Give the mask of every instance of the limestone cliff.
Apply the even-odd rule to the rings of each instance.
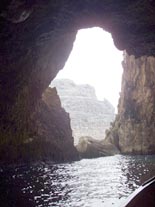
[[[145,56],[138,58],[133,57],[135,56],[130,56],[125,52],[123,64],[124,70],[122,81],[122,86],[118,108],[118,114],[115,121],[112,126],[110,131],[107,134],[106,140],[111,140],[111,142],[115,142],[115,145],[119,147],[122,153],[146,154],[150,154],[155,153],[155,57],[149,57]]]
[[[49,88],[43,93],[41,101],[37,105],[34,113],[32,113],[30,118],[28,121],[27,130],[25,131],[25,135],[24,139],[9,140],[5,140],[5,142],[1,142],[0,149],[0,162],[11,163],[34,161],[38,160],[63,161],[67,161],[74,160],[78,159],[78,154],[76,149],[73,145],[73,141],[72,132],[70,125],[70,121],[69,114],[61,107],[61,103],[55,88],[53,89]]]
[[[111,122],[113,121],[115,116],[114,112],[114,108],[105,98],[104,101],[99,101],[96,96],[95,91],[93,87],[87,84],[80,85],[76,85],[73,81],[66,79],[57,79],[53,81],[51,86],[55,86],[61,99],[62,105],[65,109],[70,115],[71,121],[71,125],[73,132],[74,141],[75,145],[78,143],[80,137],[85,136],[89,136],[94,138],[100,140],[104,139],[105,134],[105,130],[109,128]]]

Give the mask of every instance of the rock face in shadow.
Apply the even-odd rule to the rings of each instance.
[[[77,145],[80,137],[85,136],[90,136],[94,138],[95,139],[100,140],[104,139],[105,135],[105,130],[109,128],[110,124],[114,119],[115,115],[114,112],[114,108],[111,103],[107,100],[105,99],[102,101],[98,100],[95,93],[95,89],[91,86],[87,84],[83,84],[79,85],[76,84],[72,81],[68,79],[57,79],[53,81],[51,86],[55,86],[61,99],[62,105],[65,109],[70,115],[71,123],[71,127],[73,131],[74,143],[76,145]]]
[[[107,133],[106,141],[115,144],[119,148],[122,153],[127,154],[155,154],[155,101],[155,57],[150,57],[144,56],[140,58],[136,58],[125,53],[123,64],[124,70],[122,81],[122,86],[118,108],[118,114],[111,128]]]
[[[117,154],[119,154],[119,150],[113,144],[109,143],[105,143],[104,140],[97,140],[87,136],[88,137],[81,137],[79,140],[78,146],[77,144],[76,147],[80,155],[80,157],[85,158],[93,158],[105,156],[109,156]]]
[[[29,162],[32,161],[41,160],[59,161],[57,162],[70,161],[77,160],[79,155],[76,149],[73,145],[73,141],[72,132],[70,125],[70,121],[69,114],[61,107],[61,103],[55,88],[53,89],[49,88],[42,94],[42,99],[38,104],[35,111],[31,116],[29,120],[29,124],[25,133],[25,140],[16,140],[16,142],[7,142],[0,146],[0,162],[12,163]]]

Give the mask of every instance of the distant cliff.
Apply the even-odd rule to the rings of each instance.
[[[53,81],[51,86],[55,86],[57,88],[62,104],[62,105],[65,109],[70,115],[71,121],[71,125],[73,132],[74,141],[75,145],[78,143],[80,137],[85,136],[90,136],[96,139],[100,140],[104,138],[106,129],[109,128],[110,123],[114,120],[115,115],[114,114],[114,108],[105,98],[104,101],[99,101],[96,96],[94,88],[91,86],[86,84],[84,85],[76,85],[73,81],[66,79],[57,79]]]

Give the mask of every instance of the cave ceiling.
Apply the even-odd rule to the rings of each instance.
[[[1,0],[0,5],[0,62],[1,66],[0,73],[1,77],[0,84],[0,91],[2,102],[15,103],[15,99],[23,89],[29,94],[30,92],[33,100],[34,95],[39,97],[55,76],[59,70],[63,67],[71,51],[76,34],[78,29],[96,26],[101,27],[111,33],[116,47],[121,50],[126,50],[128,54],[132,54],[137,57],[145,55],[149,56],[155,54],[155,2],[150,0],[70,0]]]
[[[10,45],[10,49],[16,49],[16,54],[19,49],[24,53],[24,49],[29,47],[34,47],[41,44],[43,41],[46,45],[46,41],[55,41],[63,35],[77,30],[83,28],[99,26],[112,33],[115,45],[121,50],[126,49],[129,54],[133,54],[138,56],[147,55],[154,55],[155,51],[155,39],[154,35],[155,29],[155,2],[150,0],[126,0],[124,1],[118,0],[58,0],[19,0],[2,0],[0,4],[0,17],[1,35],[0,37],[1,45],[6,48]],[[18,57],[17,53],[16,57]]]

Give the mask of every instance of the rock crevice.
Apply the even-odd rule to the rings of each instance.
[[[107,135],[106,139],[110,140],[116,144],[120,149],[122,153],[130,154],[155,154],[155,137],[154,139],[155,132],[155,57],[149,57],[145,56],[138,58],[133,57],[135,56],[130,56],[126,53],[124,58],[123,65],[124,70],[122,80],[122,86],[118,108],[118,114],[115,121]]]

